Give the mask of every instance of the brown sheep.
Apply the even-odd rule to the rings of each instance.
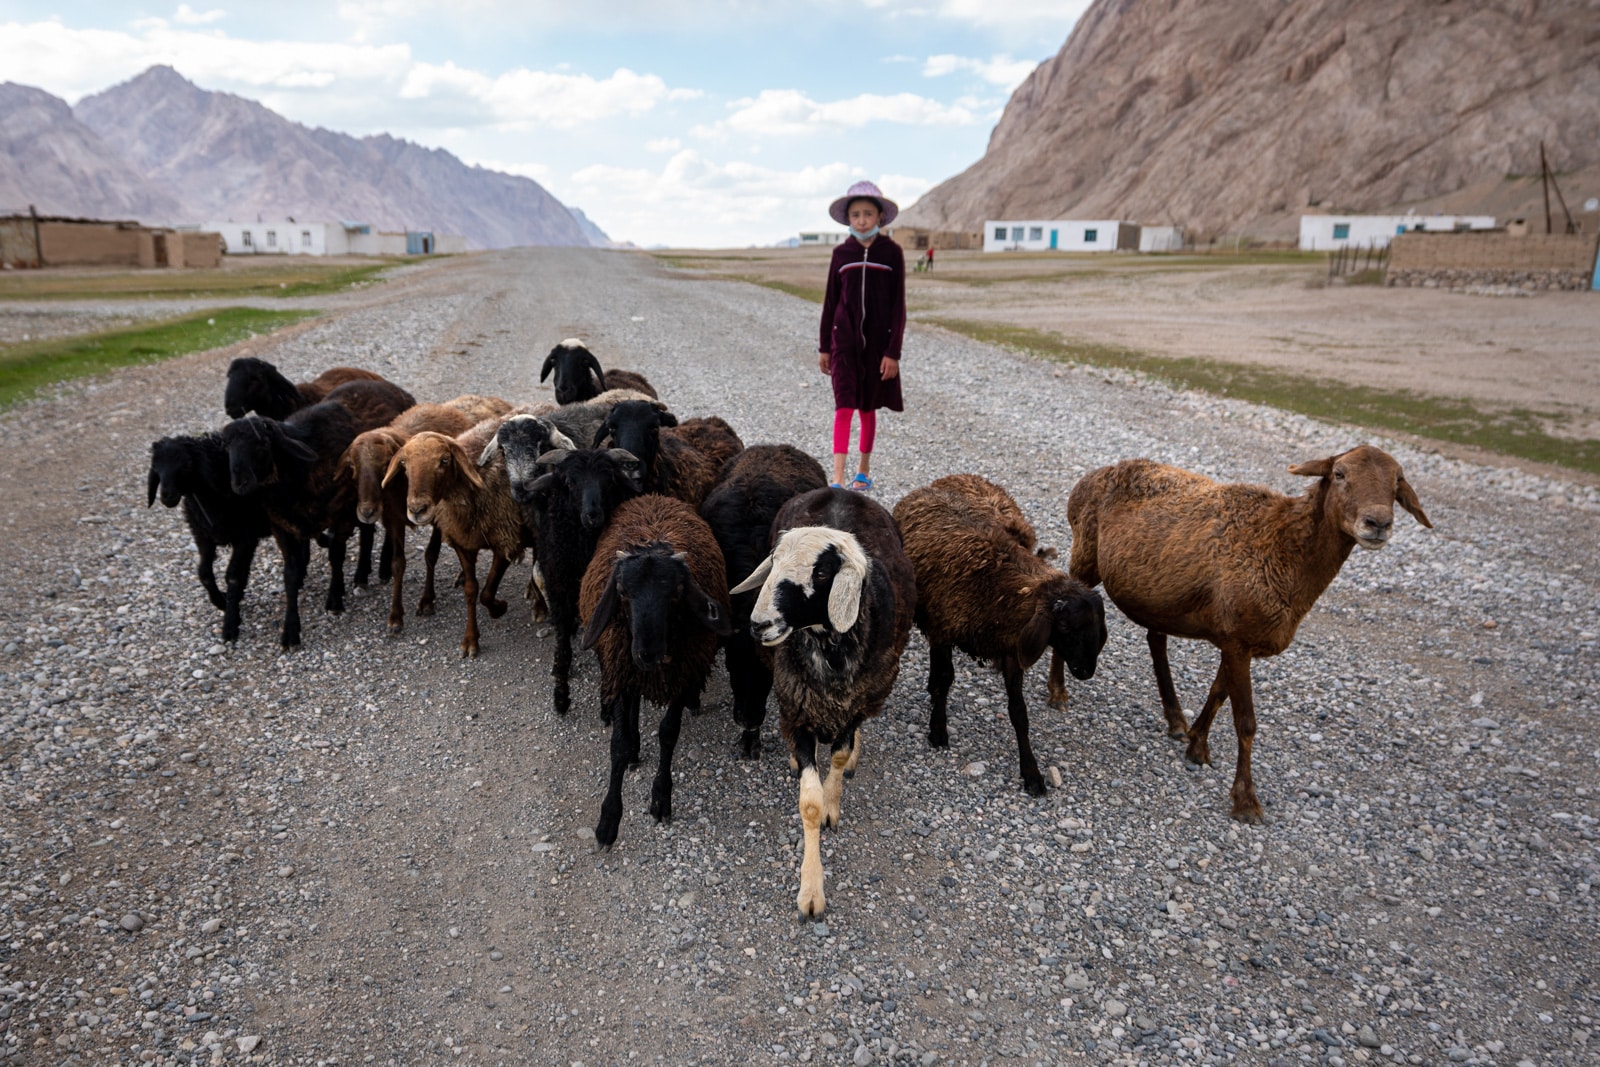
[[[744,444],[732,427],[720,416],[686,418],[680,421],[677,427],[663,431],[663,436],[676,436],[691,445],[709,458],[720,474],[727,463],[744,449]]]
[[[1217,483],[1200,475],[1144,459],[1128,460],[1090,472],[1071,490],[1067,514],[1074,533],[1070,572],[1088,585],[1102,584],[1116,607],[1145,630],[1170,736],[1188,740],[1187,758],[1197,764],[1209,763],[1208,731],[1223,701],[1231,702],[1238,743],[1236,773],[1231,792],[1233,818],[1256,823],[1263,817],[1249,768],[1256,723],[1250,670],[1252,658],[1276,655],[1290,645],[1302,619],[1337,574],[1354,546],[1380,550],[1391,537],[1396,502],[1426,527],[1433,527],[1396,460],[1383,450],[1364,445],[1337,455],[1288,467],[1289,473],[1319,479],[1303,497],[1288,497],[1261,486]],[[1221,651],[1221,663],[1200,715],[1187,725],[1171,679],[1167,653],[1168,635],[1209,641]]]
[[[442,403],[446,406],[458,409],[468,415],[471,421],[475,423],[484,419],[508,414],[513,406],[510,402],[498,397],[464,394]]]
[[[668,706],[659,726],[660,755],[649,812],[660,822],[672,816],[671,764],[685,706],[698,701],[716,657],[719,637],[729,633],[729,603],[723,556],[709,526],[684,502],[652,494],[620,502],[603,532],[581,582],[579,609],[586,621],[581,646],[595,649],[601,668],[601,699],[611,710],[612,733],[610,782],[595,832],[598,844],[609,848],[616,840],[622,812],[622,783],[627,766],[638,761],[640,700]]]
[[[520,509],[511,496],[502,458],[496,457],[480,467],[476,460],[494,434],[500,420],[491,418],[454,437],[431,431],[419,432],[406,441],[392,459],[382,484],[386,486],[403,472],[408,480],[406,516],[415,525],[433,524],[458,555],[463,573],[467,620],[461,647],[463,657],[477,657],[479,646],[476,606],[480,598],[476,569],[477,554],[485,549],[492,553],[492,563],[481,592],[481,601],[493,619],[501,617],[508,607],[495,594],[509,564],[519,561],[531,543]]]
[[[1032,795],[1043,796],[1046,787],[1030,745],[1028,713],[1022,690],[1023,675],[1048,647],[1066,661],[1077,679],[1091,678],[1107,634],[1101,596],[1052,565],[1053,550],[1038,550],[1035,531],[1009,493],[976,474],[943,477],[903,498],[893,512],[915,572],[918,595],[916,621],[930,644],[929,692],[932,706],[928,737],[933,747],[949,747],[946,721],[949,690],[954,678],[952,647],[996,666],[1004,678],[1010,719],[1016,734],[1024,788]]]
[[[380,580],[392,579],[391,607],[388,618],[388,633],[397,634],[404,630],[403,580],[407,564],[405,549],[408,482],[403,472],[387,483],[383,482],[391,461],[407,440],[417,432],[432,431],[452,436],[462,433],[478,422],[454,401],[443,404],[420,404],[402,413],[389,426],[364,432],[347,449],[340,466],[340,477],[353,483],[357,493],[356,517],[362,524],[381,524],[385,532],[384,558],[388,572],[380,568]],[[435,569],[441,546],[440,530],[433,528],[425,554],[425,586],[416,610],[419,615],[433,615],[435,603]]]

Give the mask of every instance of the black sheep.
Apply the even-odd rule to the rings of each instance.
[[[622,813],[622,782],[628,764],[638,762],[640,700],[668,706],[659,726],[660,757],[649,809],[659,822],[672,816],[671,763],[685,707],[701,693],[715,659],[719,636],[728,633],[728,596],[721,553],[708,526],[686,503],[652,494],[620,503],[603,532],[582,581],[580,611],[587,619],[581,646],[596,650],[601,669],[601,699],[613,709],[610,783],[595,832],[597,843],[606,848],[615,842]]]
[[[714,486],[725,460],[744,448],[734,431],[720,419],[685,420],[697,424],[689,433],[678,432],[679,421],[670,411],[647,401],[628,400],[614,405],[592,440],[596,449],[609,443],[638,457],[645,469],[646,491],[679,498],[698,508]]]
[[[369,371],[350,367],[337,367],[329,369],[310,382],[292,383],[271,363],[255,357],[242,357],[234,359],[228,368],[224,397],[224,409],[231,418],[239,418],[252,411],[269,418],[281,420],[298,410],[325,399],[330,391],[345,383],[358,380],[382,380],[381,376]]]
[[[557,344],[545,358],[539,381],[544,382],[553,372],[556,402],[561,405],[589,400],[608,390],[619,389],[632,389],[655,398],[658,394],[645,377],[637,372],[616,369],[604,371],[594,355],[579,339],[569,338]]]
[[[879,715],[896,679],[916,607],[915,577],[891,514],[867,496],[845,490],[824,488],[794,498],[778,512],[773,554],[733,590],[734,594],[761,587],[750,626],[755,637],[774,650],[774,686],[780,710],[780,727],[801,775],[799,805],[804,831],[804,856],[797,905],[803,916],[818,916],[826,907],[820,852],[820,827],[838,823],[843,776],[856,765],[859,728],[865,719]],[[831,770],[824,784],[816,767],[818,743],[831,745]]]
[[[258,542],[272,533],[263,503],[256,495],[237,496],[230,487],[228,455],[220,437],[215,433],[196,436],[169,436],[155,441],[151,447],[147,506],[152,506],[158,496],[168,509],[182,504],[183,513],[199,554],[198,577],[212,604],[224,612],[222,636],[225,642],[237,641],[240,624],[240,608]],[[218,545],[232,548],[226,572],[226,594],[219,587],[213,570]]]
[[[730,587],[755,571],[770,553],[773,521],[784,504],[799,494],[827,487],[827,477],[819,462],[792,445],[755,445],[735,455],[724,467],[719,482],[700,509],[715,535],[724,556]],[[760,753],[760,731],[766,715],[766,703],[772,687],[772,655],[751,636],[749,623],[757,594],[752,590],[731,597],[732,631],[724,640],[723,646],[733,697],[733,717],[742,730],[738,751],[743,759],[757,759]]]

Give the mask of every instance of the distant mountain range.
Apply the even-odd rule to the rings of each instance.
[[[201,89],[167,66],[155,66],[127,82],[81,100],[75,108],[39,89],[0,82],[0,210],[35,205],[41,213],[141,220],[161,224],[285,218],[361,221],[383,230],[421,229],[466,236],[470,247],[483,249],[521,245],[605,246],[612,242],[578,210],[569,209],[533,180],[465,164],[448,151],[427,148],[385,134],[360,138],[293,122],[247,98]]]
[[[1539,146],[1542,139],[1570,204],[1600,194],[1600,10],[1594,0],[1295,0],[1097,0],[1080,19],[1058,55],[1040,65],[1012,95],[980,161],[932,189],[901,215],[901,226],[975,229],[987,219],[1105,219],[1182,224],[1201,239],[1230,233],[1293,238],[1298,214],[1311,207],[1344,212],[1406,210],[1537,216],[1542,223]]]

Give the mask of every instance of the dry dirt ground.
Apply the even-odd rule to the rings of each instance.
[[[1006,254],[948,251],[937,253],[934,272],[911,275],[907,298],[913,318],[941,316],[1044,330],[1075,340],[1125,347],[1159,356],[1261,364],[1315,378],[1473,401],[1489,408],[1525,408],[1558,416],[1557,424],[1576,437],[1600,437],[1600,293],[1550,293],[1521,298],[1364,286],[1328,286],[1325,263],[1270,255],[1240,257]],[[815,288],[825,272],[826,252],[808,249],[682,255],[682,262],[735,274],[744,273]]]
[[[721,668],[678,747],[674,823],[657,827],[645,812],[655,743],[649,724],[615,851],[592,849],[606,756],[592,657],[580,656],[569,717],[549,710],[549,649],[520,598],[526,563],[507,575],[508,614],[483,623],[483,657],[458,659],[463,609],[442,561],[439,613],[385,636],[386,595],[355,595],[341,618],[320,610],[326,564],[314,559],[304,598],[305,646],[278,651],[279,563],[270,544],[259,551],[238,646],[225,649],[193,575],[194,551],[177,513],[144,506],[149,441],[219,425],[223,372],[233,355],[260,354],[301,380],[332,364],[371,366],[431,400],[469,391],[538,400],[537,367],[553,342],[578,333],[611,364],[642,369],[683,415],[724,415],[747,439],[823,446],[830,406],[813,361],[816,307],[766,289],[673,275],[645,256],[523,249],[412,268],[385,285],[325,300],[329,316],[268,337],[63,389],[0,417],[0,1058],[18,1064],[268,1064],[993,1063],[1581,1064],[1592,1061],[1597,998],[1596,833],[1600,492],[1391,443],[1436,524],[1430,532],[1403,518],[1392,547],[1352,558],[1286,653],[1257,670],[1256,778],[1269,821],[1245,828],[1225,816],[1233,747],[1219,722],[1216,767],[1188,768],[1162,731],[1143,637],[1113,612],[1100,670],[1064,714],[1044,710],[1042,670],[1028,678],[1035,748],[1063,783],[1037,800],[1018,788],[1015,745],[994,674],[959,660],[948,752],[927,748],[926,647],[914,638],[887,713],[872,725],[840,828],[824,836],[830,907],[823,924],[796,922],[796,792],[770,717],[761,761],[738,762]],[[1349,430],[1119,375],[1050,366],[938,331],[912,331],[907,412],[880,424],[880,500],[956,470],[978,470],[1009,487],[1047,542],[1066,550],[1065,490],[1088,469],[1124,455],[1152,455],[1223,477],[1299,489],[1283,465],[1346,448]],[[1174,648],[1178,689],[1192,705],[1215,669],[1208,649]]]

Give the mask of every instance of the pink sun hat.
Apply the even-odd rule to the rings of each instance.
[[[848,206],[851,201],[858,198],[870,198],[877,202],[882,213],[880,224],[886,226],[893,222],[898,213],[898,205],[884,196],[874,182],[862,180],[850,186],[845,195],[833,201],[829,209],[829,215],[836,222],[848,226]]]

